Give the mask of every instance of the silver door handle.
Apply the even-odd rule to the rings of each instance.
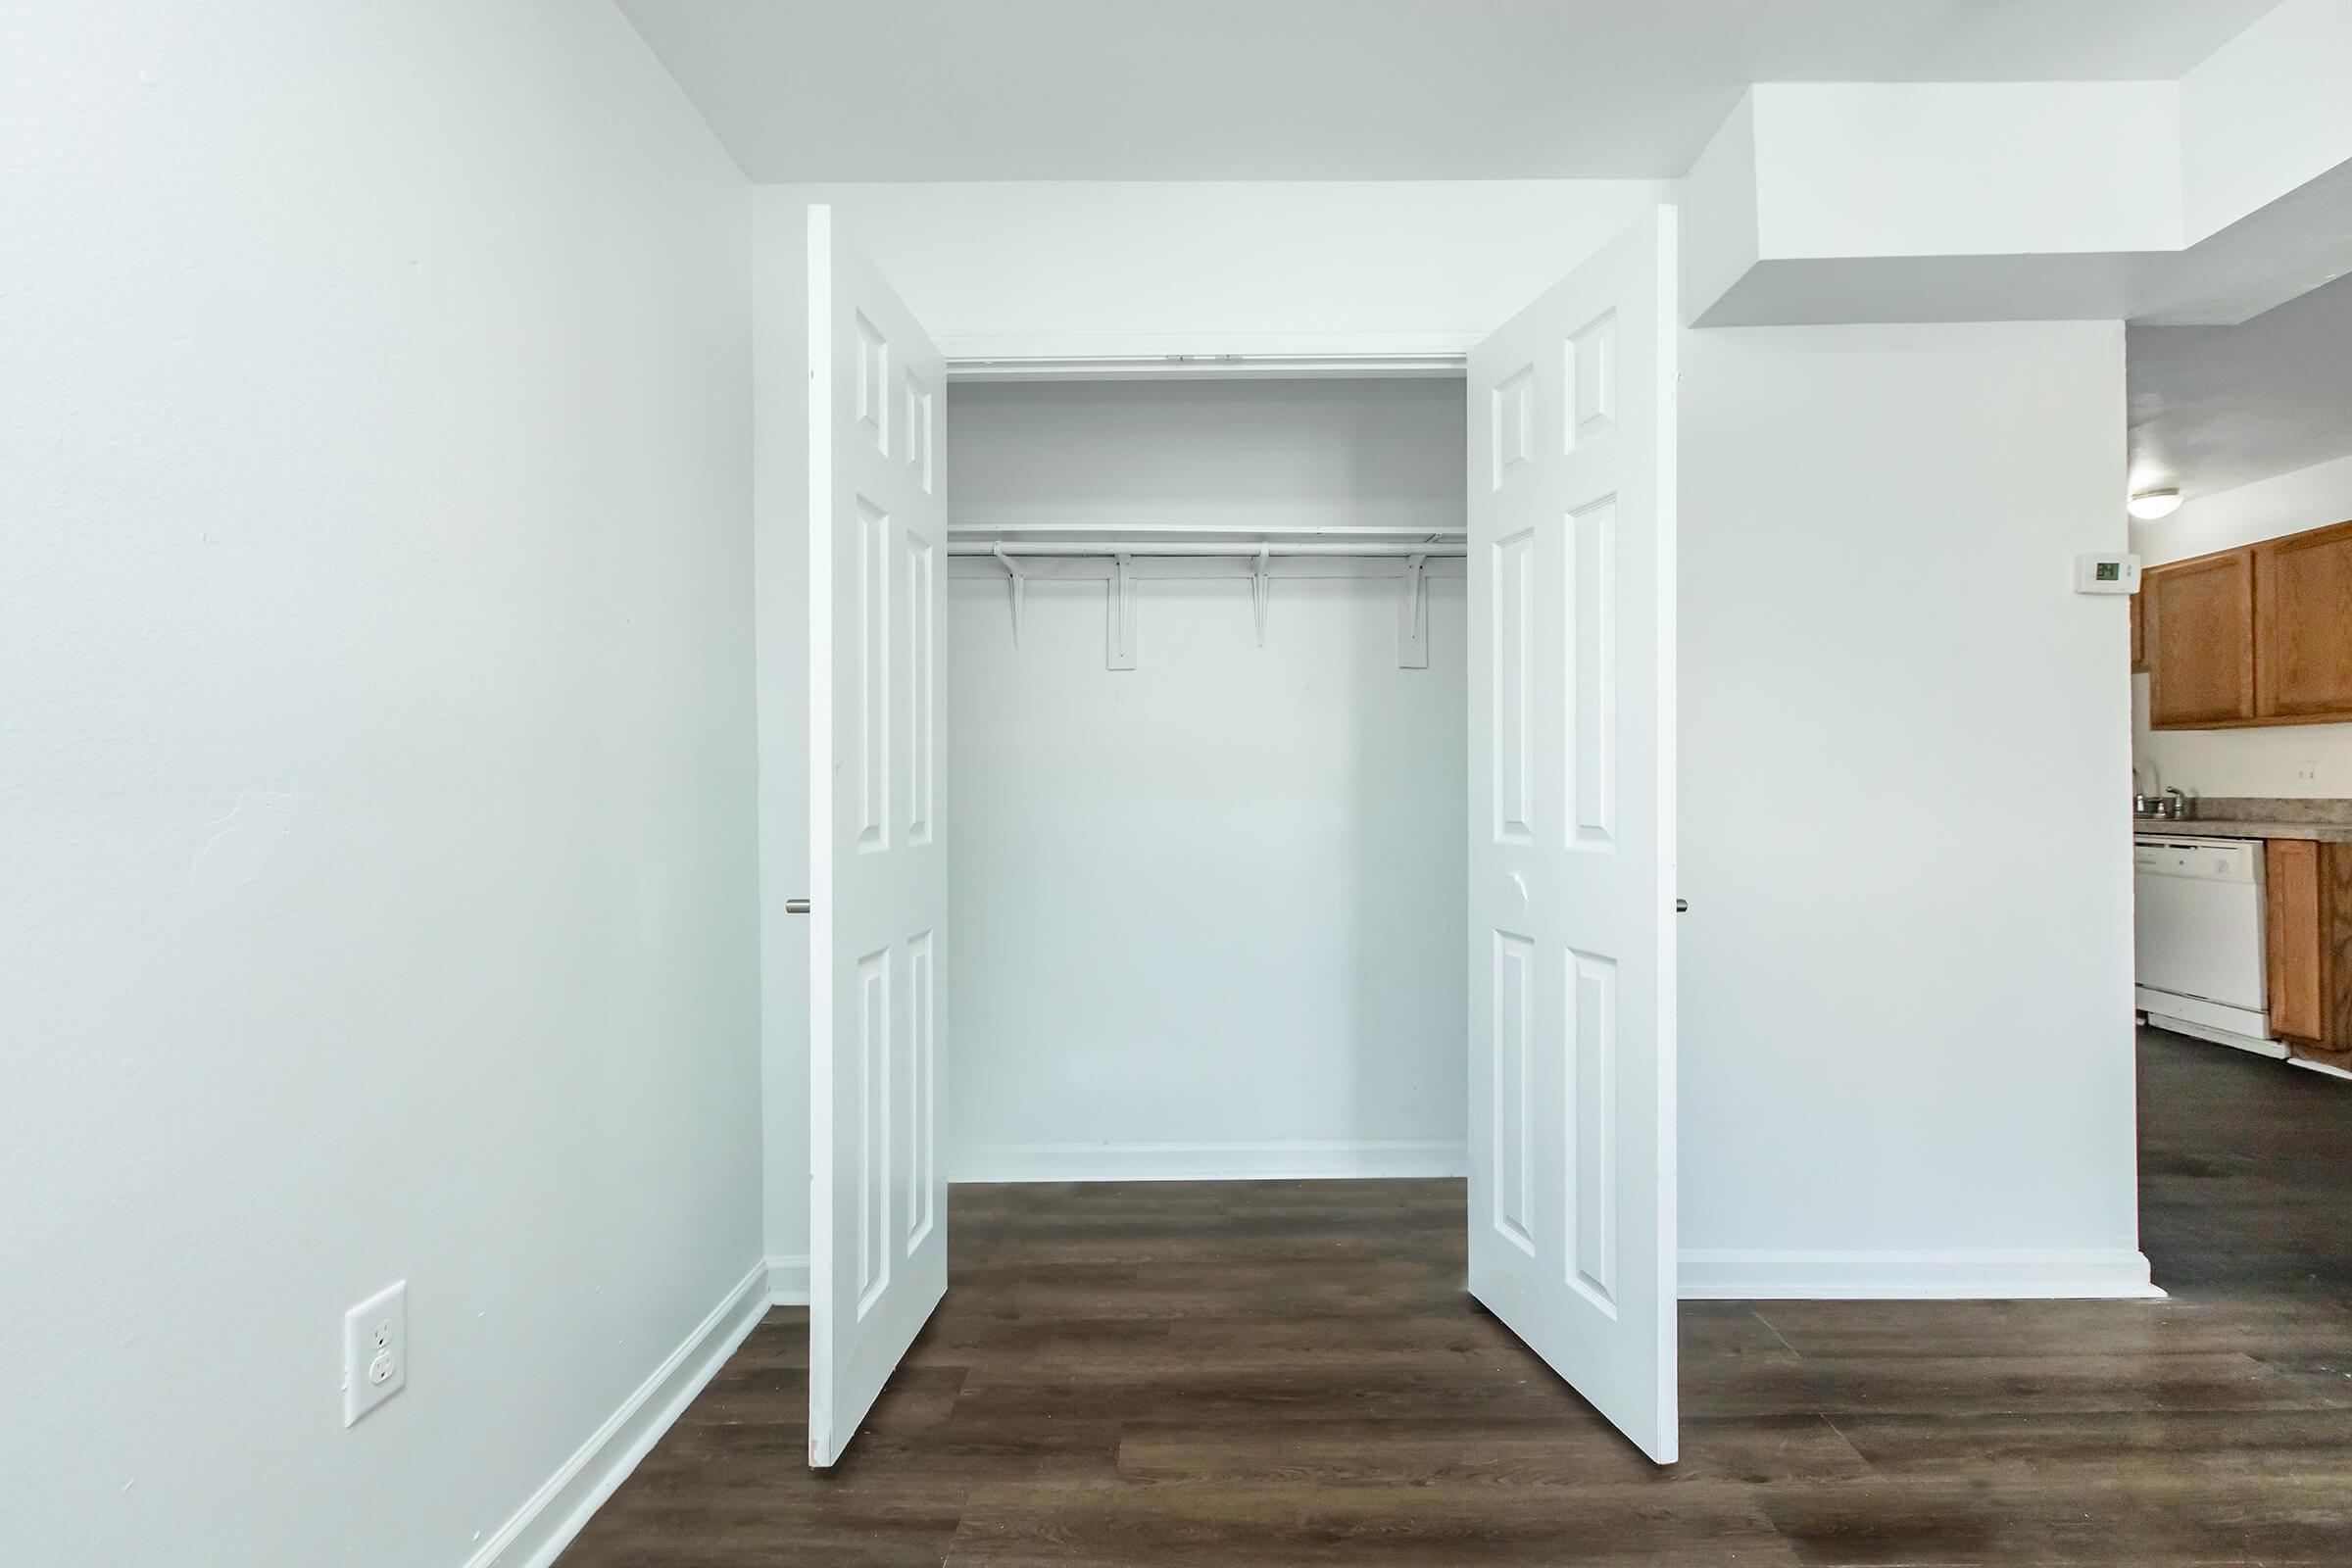
[[[810,913],[810,901],[805,897],[788,899],[786,905],[786,913],[796,915],[806,915]]]
[[[1678,897],[1675,902],[1675,910],[1678,914],[1688,912],[1689,906],[1687,900]]]

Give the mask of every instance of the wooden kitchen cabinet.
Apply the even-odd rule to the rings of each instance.
[[[2155,729],[2190,729],[2352,721],[2352,522],[2344,522],[2151,568],[2143,573],[2133,650],[2150,674],[2150,723]]]
[[[2254,547],[2255,568],[2257,714],[2289,719],[2352,716],[2352,522],[2279,538]]]
[[[2327,906],[2323,875],[2323,845],[2309,840],[2271,839],[2265,843],[2265,939],[2271,1029],[2279,1038],[2314,1043],[2328,1042],[2329,1035],[2327,1002],[2329,956],[2324,918]]]
[[[2133,673],[2145,672],[2148,667],[2142,599],[2136,591],[2130,599],[2130,670]]]
[[[2145,644],[2150,673],[2150,722],[2154,728],[2206,727],[2245,722],[2257,716],[2255,652],[2255,567],[2253,548],[2246,548],[2171,564],[2143,573],[2141,595]]]
[[[2352,1072],[2352,844],[2275,838],[2264,843],[2265,951],[2270,1030],[2298,1058]]]

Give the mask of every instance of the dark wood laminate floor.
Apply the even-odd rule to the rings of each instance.
[[[1682,1324],[1683,1463],[1653,1469],[1462,1294],[1462,1187],[1445,1182],[972,1187],[954,1191],[952,1293],[836,1472],[805,1469],[806,1312],[773,1313],[561,1559],[564,1568],[768,1568],[938,1565],[1582,1564],[2352,1564],[2352,1086],[2170,1036],[2147,1036],[2141,1051],[2143,1244],[2174,1298],[2158,1302],[1933,1303],[1687,1303]]]

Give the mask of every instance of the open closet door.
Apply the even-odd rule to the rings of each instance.
[[[809,1463],[832,1466],[947,1288],[946,1182],[937,1156],[948,883],[944,838],[945,626],[944,367],[942,357],[870,262],[841,236],[829,207],[810,207],[808,224],[811,937],[810,1031],[811,1186]]]
[[[1655,1461],[1677,1458],[1675,970],[1676,240],[1673,209],[1657,209],[1475,348],[1469,362],[1470,909],[1471,955],[1468,1268],[1470,1292]]]

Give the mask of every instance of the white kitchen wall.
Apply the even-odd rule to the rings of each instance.
[[[2134,760],[2144,780],[2211,796],[2339,799],[2352,796],[2352,724],[2294,725],[2232,730],[2152,732],[2148,726],[2148,676],[2133,675]],[[2132,548],[2151,565],[2352,519],[2352,456],[2188,500],[2171,518],[2131,526]]]
[[[1682,694],[1682,1215],[1687,1294],[2117,1294],[2145,1280],[2136,1235],[2126,662],[2127,601],[2071,592],[2073,556],[2123,547],[2123,330],[2115,322],[1700,330],[1683,338]]]
[[[0,1557],[25,1564],[464,1564],[483,1557],[546,1487],[505,1560],[526,1557],[761,1300],[751,683],[748,189],[683,98],[615,12],[567,0],[428,0],[386,6],[30,0],[0,12],[0,1029],[11,1077],[0,1102]],[[397,1279],[409,1284],[407,1390],[346,1431],[339,1389],[343,1310]]]
[[[1276,580],[1260,649],[1248,578],[1143,583],[1135,670],[1106,670],[1103,582],[1033,580],[1017,647],[1003,577],[952,582],[949,770],[952,871],[950,1175],[956,1180],[1462,1173],[1466,1062],[1464,599],[1459,575],[1431,582],[1428,668],[1398,668],[1396,581]],[[1459,380],[958,387],[952,396],[947,454],[956,523],[1003,527],[1088,522],[1462,526],[1465,419]]]

